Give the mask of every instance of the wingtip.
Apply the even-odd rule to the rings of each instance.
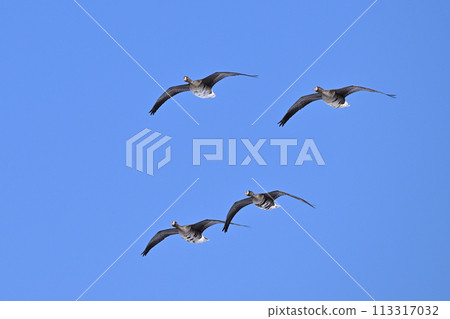
[[[311,207],[315,209],[316,207],[316,206],[308,202],[305,203],[307,204]]]
[[[279,126],[280,127],[284,127],[284,126],[286,122],[281,121],[277,123]]]
[[[245,225],[234,223],[229,223],[232,225],[238,226],[245,227],[249,228],[251,226]]]
[[[305,200],[302,200],[303,202],[312,208],[314,208],[315,210],[316,206],[312,204]]]

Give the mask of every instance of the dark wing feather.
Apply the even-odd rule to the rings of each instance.
[[[149,113],[152,115],[156,114],[155,113],[161,106],[164,103],[170,98],[181,92],[189,91],[189,84],[184,84],[186,85],[173,86],[166,90],[158,99]]]
[[[280,122],[278,122],[279,126],[284,126],[289,119],[298,111],[305,107],[308,104],[314,101],[322,99],[321,98],[321,94],[317,93],[314,94],[306,95],[297,100],[290,108],[284,116]]]
[[[225,223],[225,221],[217,220],[206,219],[195,224],[190,225],[192,229],[196,230],[201,233],[207,229],[209,227],[219,223]],[[232,223],[230,223],[230,224],[240,226],[247,227],[249,226],[243,225]]]
[[[176,234],[178,234],[178,230],[175,228],[171,228],[173,229],[168,229],[160,231],[154,235],[154,236],[149,242],[145,249],[141,254],[142,256],[146,256],[151,249],[167,237]]]
[[[355,93],[361,91],[366,91],[370,92],[379,93],[386,95],[392,98],[394,98],[397,96],[393,94],[388,94],[375,90],[372,89],[359,86],[351,85],[353,86],[349,86],[342,88],[334,90],[336,93],[344,97],[345,97],[353,93]]]
[[[286,195],[292,197],[305,203],[314,208],[314,205],[310,204],[310,203],[303,199],[285,192],[281,191],[274,191],[267,193],[271,198],[275,200],[276,199],[281,196]]]
[[[246,206],[253,203],[252,198],[249,197],[239,201],[235,202],[228,212],[223,230],[225,232],[227,232],[228,229],[230,224],[231,224],[231,220],[232,220],[239,210]]]
[[[249,75],[241,73],[231,72],[216,72],[206,77],[203,80],[202,78],[202,83],[210,87],[212,87],[218,82],[226,77],[233,76],[241,75],[246,76],[253,77],[257,77],[257,75]]]

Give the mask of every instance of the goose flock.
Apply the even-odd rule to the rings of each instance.
[[[392,98],[396,98],[396,95],[384,93],[373,89],[352,85],[344,88],[325,90],[317,85],[313,90],[318,93],[303,96],[296,101],[288,110],[282,119],[278,123],[280,127],[284,126],[289,119],[297,112],[313,101],[322,100],[327,104],[335,108],[343,108],[351,105],[345,100],[348,95],[361,91],[365,91],[383,94]],[[199,98],[213,98],[216,96],[212,89],[215,84],[226,77],[240,75],[250,77],[257,77],[257,75],[251,75],[234,72],[216,72],[204,78],[193,81],[187,75],[182,79],[189,84],[173,86],[166,90],[157,100],[149,113],[153,116],[159,108],[169,99],[182,92],[190,91]]]
[[[286,195],[296,199],[314,208],[312,204],[301,198],[282,191],[275,191],[264,193],[256,194],[249,190],[245,194],[247,198],[235,202],[231,207],[226,217],[225,221],[212,219],[208,219],[189,225],[180,226],[176,221],[172,222],[173,228],[162,230],[156,233],[147,245],[141,255],[146,256],[152,248],[169,236],[178,234],[187,242],[196,244],[208,241],[210,240],[203,236],[203,232],[211,226],[218,224],[224,224],[222,231],[226,233],[231,225],[246,227],[249,226],[237,224],[231,222],[237,213],[246,206],[253,204],[257,207],[263,210],[271,210],[280,207],[275,201],[278,197]],[[361,91],[373,92],[383,94],[392,98],[397,97],[393,94],[389,94],[365,87],[352,85],[338,89],[334,89],[326,90],[319,86],[317,86],[313,89],[316,93],[303,96],[296,101],[288,110],[284,116],[278,123],[282,128],[292,116],[307,105],[314,101],[321,100],[332,107],[338,109],[350,106],[346,99],[348,95]],[[257,77],[258,76],[234,72],[216,72],[204,78],[193,81],[187,75],[182,80],[188,84],[171,87],[164,92],[157,100],[149,113],[153,116],[159,108],[169,99],[180,93],[189,91],[199,98],[214,98],[213,86],[226,77],[237,76]]]
[[[190,243],[202,243],[210,240],[203,236],[203,232],[209,227],[220,223],[224,223],[223,232],[227,232],[230,225],[246,227],[249,226],[232,223],[231,221],[240,209],[252,203],[259,208],[265,210],[271,210],[280,207],[275,201],[278,197],[285,195],[292,197],[314,208],[314,206],[301,198],[279,190],[266,193],[256,194],[251,191],[247,191],[245,194],[249,197],[234,203],[228,213],[225,221],[209,219],[204,220],[194,224],[181,226],[174,220],[172,223],[173,228],[162,230],[156,233],[147,245],[145,249],[141,254],[142,256],[146,256],[151,249],[167,237],[171,235],[179,234],[184,240]]]

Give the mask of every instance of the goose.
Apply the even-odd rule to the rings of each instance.
[[[241,75],[251,77],[257,77],[257,75],[249,75],[241,73],[231,72],[216,72],[204,78],[193,81],[187,76],[183,77],[183,81],[188,83],[188,84],[176,86],[171,87],[164,92],[158,99],[149,113],[153,116],[159,108],[170,98],[182,92],[191,91],[195,95],[200,98],[213,98],[216,96],[212,89],[215,84],[226,77],[233,76]]]
[[[285,195],[292,197],[305,203],[314,208],[314,206],[303,199],[279,190],[265,193],[256,194],[249,190],[244,194],[250,197],[238,201],[233,204],[228,213],[226,219],[225,224],[222,231],[227,232],[232,220],[239,210],[248,205],[253,204],[259,208],[265,210],[272,210],[281,206],[275,203],[275,199]]]
[[[361,91],[365,91],[379,93],[386,95],[392,98],[397,96],[393,94],[388,94],[372,89],[353,85],[337,89],[325,90],[317,85],[313,90],[318,93],[303,96],[294,103],[287,112],[279,123],[278,122],[279,126],[284,126],[286,123],[295,113],[303,108],[310,103],[314,101],[322,99],[325,103],[335,108],[343,108],[351,105],[346,101],[346,97],[351,94]]]
[[[151,249],[167,237],[173,235],[178,234],[185,240],[191,243],[202,243],[210,240],[208,238],[204,237],[202,233],[209,227],[219,223],[225,223],[224,221],[208,219],[204,220],[194,224],[181,226],[175,220],[171,224],[174,228],[162,230],[156,233],[152,239],[149,242],[145,249],[141,254],[142,256],[146,256]],[[249,226],[232,223],[231,224],[238,226],[248,227]]]

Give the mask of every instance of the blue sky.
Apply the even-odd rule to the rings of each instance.
[[[155,232],[169,227],[173,219],[184,225],[207,218],[224,219],[233,202],[243,198],[245,190],[261,191],[252,178],[269,190],[280,189],[303,197],[318,207],[314,210],[288,197],[278,201],[376,300],[446,300],[450,299],[449,216],[449,104],[445,97],[449,81],[449,3],[445,1],[378,1],[253,127],[252,123],[373,1],[244,1],[239,4],[209,2],[79,1],[163,87],[181,84],[184,75],[199,79],[216,71],[234,71],[260,75],[258,79],[239,77],[222,80],[215,88],[216,99],[201,100],[186,92],[176,98],[201,125],[197,125],[170,100],[152,118],[147,113],[162,91],[73,1],[9,1],[0,3],[2,114],[0,118],[2,149],[1,163],[0,300],[74,300],[198,177],[199,181],[83,296],[82,300],[370,300],[366,294],[280,209],[268,213],[248,206],[234,220],[252,228],[233,228],[225,235],[217,225],[204,233],[212,241],[196,246],[175,237],[168,238],[144,258],[139,255]],[[201,166],[192,167],[192,138],[247,138],[254,142],[261,138],[313,138],[327,165],[321,166],[308,162],[301,166],[292,165],[301,146],[290,148],[289,166],[278,166],[278,150],[266,144],[261,152],[269,165],[227,166],[225,162],[203,162]],[[171,136],[172,160],[152,177],[125,166],[125,141],[145,127]],[[360,93],[349,96],[350,108],[336,110],[318,101],[296,114],[283,129],[275,125],[294,102],[317,86],[336,88],[353,84],[397,94],[396,100],[378,94]],[[241,144],[238,148],[238,163],[247,155]]]

